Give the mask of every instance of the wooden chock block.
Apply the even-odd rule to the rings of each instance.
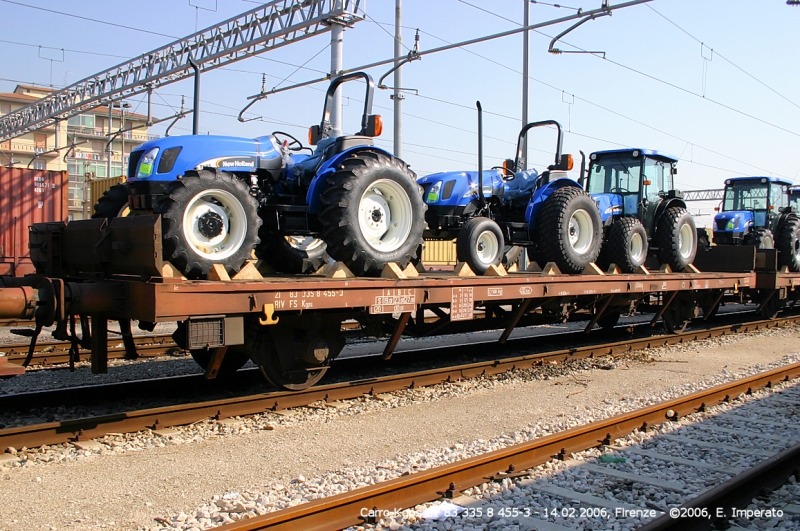
[[[275,273],[275,271],[267,261],[263,260],[258,260],[255,264],[256,268],[261,275],[263,275]]]
[[[391,262],[387,263],[382,271],[381,276],[383,278],[396,279],[401,280],[408,279],[404,272],[396,262]]]
[[[692,264],[689,264],[686,268],[686,272],[693,273],[700,273],[700,270]]]
[[[167,278],[183,278],[185,281],[185,277],[169,262],[165,262],[162,266],[161,271],[162,277]]]
[[[418,277],[421,272],[423,273],[426,271],[420,262],[415,265],[413,263],[409,263],[403,271],[406,277],[411,278]]]
[[[354,278],[355,276],[344,263],[336,261],[335,263],[327,265],[324,269],[324,273],[326,277],[331,278]]]
[[[662,273],[671,273],[673,272],[669,264],[662,264],[660,267],[659,272]]]
[[[542,275],[551,276],[563,274],[560,271],[560,270],[556,264],[552,262],[548,262],[542,271]]]
[[[454,270],[455,275],[461,277],[477,276],[476,275],[466,262],[458,262]]]
[[[519,268],[517,262],[513,262],[507,269],[507,272],[511,273],[512,272],[518,272],[519,270]]]
[[[488,276],[503,277],[508,275],[507,271],[506,271],[502,265],[497,265],[491,264],[483,275]]]
[[[263,276],[261,275],[253,261],[248,261],[244,267],[240,271],[234,275],[233,280],[262,280]]]
[[[526,270],[528,272],[537,273],[541,273],[542,269],[537,262],[533,261],[531,261],[527,267]]]
[[[210,270],[207,275],[207,280],[222,281],[229,281],[231,280],[225,268],[222,264],[213,264]]]
[[[605,273],[607,275],[617,275],[622,273],[621,269],[614,263],[610,263],[609,267]]]
[[[583,271],[582,274],[587,275],[600,275],[602,276],[606,274],[593,262],[589,263]]]
[[[637,274],[650,275],[650,271],[643,265],[640,265],[635,272]]]

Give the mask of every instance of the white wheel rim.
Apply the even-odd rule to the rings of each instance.
[[[584,254],[590,249],[594,233],[592,220],[588,211],[584,209],[578,209],[572,215],[569,220],[568,229],[568,241],[573,250],[579,254]]]
[[[482,264],[491,265],[496,259],[499,253],[499,242],[495,234],[490,231],[483,231],[476,240],[475,255]]]
[[[394,181],[386,179],[379,179],[370,185],[360,198],[358,205],[358,221],[360,230],[366,241],[373,249],[383,252],[391,252],[396,250],[404,244],[410,234],[413,223],[411,201],[404,188]]]
[[[202,192],[193,197],[185,209],[183,220],[183,232],[186,240],[195,252],[202,257],[214,260],[221,260],[229,257],[239,250],[245,239],[247,231],[247,220],[244,208],[234,195],[226,191],[217,189],[211,189]],[[212,218],[218,216],[222,221],[222,227],[218,234],[208,235],[201,230],[201,224],[205,219]]]
[[[644,243],[643,239],[639,233],[633,233],[631,239],[629,249],[632,261],[637,263],[644,260],[642,260],[644,253]]]
[[[298,250],[307,252],[312,251],[326,244],[322,239],[321,239],[310,236],[285,236],[285,238],[291,247]]]
[[[130,215],[131,210],[128,203],[124,203],[126,204],[121,208],[120,209],[117,214],[116,217],[126,217]]]
[[[682,258],[686,259],[691,255],[694,245],[694,229],[687,223],[681,226],[678,236],[678,250]]]

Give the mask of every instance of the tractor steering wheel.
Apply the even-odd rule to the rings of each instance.
[[[307,149],[313,153],[313,150],[309,147],[303,146],[301,142],[294,136],[282,131],[274,131],[272,134],[281,146],[283,143],[279,137],[279,135],[286,138],[288,141],[286,148],[290,151],[298,152],[304,150],[302,149]]]
[[[611,190],[612,193],[630,193],[630,191],[624,188],[620,187],[616,187]]]
[[[491,169],[500,171],[501,177],[504,181],[509,181],[515,179],[515,174],[509,169],[504,166],[496,166],[491,168]]]

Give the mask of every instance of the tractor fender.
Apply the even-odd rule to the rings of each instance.
[[[561,188],[569,186],[573,186],[577,188],[582,188],[577,182],[567,178],[561,178],[552,181],[537,189],[531,198],[527,206],[525,214],[525,219],[529,226],[529,231],[533,231],[535,227],[535,223],[539,212],[541,208],[553,192]]]
[[[655,213],[653,220],[654,226],[654,230],[661,216],[668,208],[673,207],[680,207],[688,210],[686,203],[682,199],[678,198],[664,198],[659,204],[656,208]]]
[[[356,146],[351,148],[346,149],[324,161],[319,167],[314,177],[309,186],[306,199],[308,206],[308,212],[311,214],[318,214],[324,206],[321,201],[321,197],[328,185],[326,176],[333,173],[338,165],[345,159],[358,152],[379,152],[394,157],[392,153],[378,147],[372,146]]]

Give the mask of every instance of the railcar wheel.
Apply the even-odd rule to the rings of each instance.
[[[503,259],[504,241],[502,231],[497,223],[487,217],[477,217],[470,220],[460,229],[456,244],[457,259],[462,262],[466,262],[475,273],[482,275],[493,265],[499,265]]]
[[[102,197],[98,198],[97,202],[94,207],[94,212],[91,218],[102,218],[111,219],[117,217],[123,217],[129,215],[130,211],[128,203],[129,190],[127,184],[123,183],[111,187],[110,189],[104,192]]]
[[[682,333],[696,315],[696,305],[691,293],[678,293],[669,306],[662,315],[662,321],[667,332],[674,334]]]
[[[597,324],[603,329],[612,329],[616,326],[619,321],[621,317],[621,311],[608,311],[598,320]]]
[[[228,376],[233,374],[243,367],[250,359],[246,351],[243,346],[229,346],[218,371],[218,376]],[[194,360],[204,371],[207,370],[212,359],[218,348],[207,348],[203,349],[193,349],[189,351]]]

